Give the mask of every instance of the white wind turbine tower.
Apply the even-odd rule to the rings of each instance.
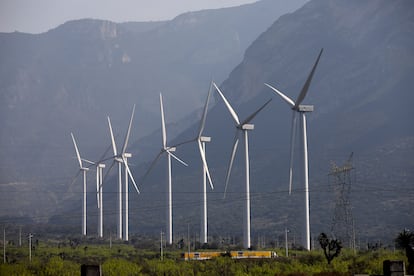
[[[95,166],[96,170],[96,187],[97,203],[97,207],[99,212],[98,227],[98,236],[99,238],[103,238],[103,170],[106,166],[103,162],[105,157],[111,146],[110,146],[99,159],[100,160],[96,162],[90,161],[86,159],[81,159],[84,161],[90,164]]]
[[[87,223],[86,212],[87,214],[86,205],[87,198],[86,194],[87,192],[86,179],[86,174],[88,170],[89,172],[89,168],[83,166],[82,160],[74,137],[73,133],[71,133],[72,140],[74,145],[80,169],[78,175],[81,171],[83,174],[83,194],[82,213],[82,235],[86,236],[87,232]]]
[[[125,173],[124,177],[125,179],[125,215],[124,240],[128,241],[129,237],[129,211],[128,209],[129,205],[128,182],[128,178],[130,178],[138,194],[140,193],[132,174],[130,170],[128,165],[127,158],[133,157],[131,153],[127,153],[126,150],[128,143],[129,138],[132,125],[133,118],[135,110],[135,106],[134,104],[128,128],[122,149],[120,153],[118,153],[113,133],[111,122],[108,115],[108,122],[113,150],[114,157],[114,162],[111,167],[117,162],[118,164],[118,226],[117,233],[119,239],[122,239],[122,233],[123,235],[122,226],[122,168],[122,164],[124,165],[124,169]]]
[[[98,228],[98,237],[101,238],[103,237],[103,202],[102,198],[103,172],[103,168],[107,167],[106,166],[106,165],[100,161],[96,162],[93,162],[85,159],[81,159],[84,161],[96,167],[96,187],[97,203],[97,207],[99,211]]]
[[[99,211],[98,228],[98,237],[101,238],[103,237],[103,170],[106,166],[102,161],[102,160],[106,154],[107,150],[101,159],[100,157],[99,162],[94,162],[87,160],[84,159],[84,161],[89,163],[95,166],[96,168],[96,187],[97,203],[97,207]]]
[[[208,243],[208,234],[207,211],[207,178],[211,188],[213,191],[214,189],[206,159],[206,143],[211,141],[211,137],[203,136],[209,101],[211,93],[213,82],[211,82],[210,87],[205,104],[203,111],[202,117],[200,123],[200,128],[197,136],[195,139],[185,142],[179,144],[174,147],[191,142],[197,141],[199,151],[200,155],[203,165],[203,180],[201,189],[202,191],[202,209],[200,238],[203,243]]]
[[[239,131],[242,131],[244,133],[245,147],[245,159],[246,181],[245,189],[246,191],[245,206],[244,229],[243,228],[244,243],[243,241],[244,248],[251,248],[250,225],[250,174],[249,155],[248,134],[248,130],[254,130],[254,124],[249,124],[254,118],[271,100],[269,100],[257,110],[249,116],[241,123],[238,116],[225,97],[218,87],[214,82],[213,84],[214,86],[223,100],[226,106],[234,120],[236,124],[236,132],[231,156],[225,182],[225,194],[226,192],[228,183],[232,168],[235,155],[237,150],[239,139]]]
[[[203,134],[208,107],[208,105],[211,93],[211,84],[210,87],[204,108],[202,118],[201,117],[200,129],[197,137],[197,141],[200,154],[203,164],[203,173],[202,196],[202,212],[201,233],[201,238],[203,243],[208,243],[208,233],[207,212],[207,183],[206,175],[207,177],[211,188],[213,191],[214,187],[211,178],[206,159],[206,143],[211,141],[211,137],[203,136]]]
[[[305,195],[305,228],[304,247],[308,250],[310,250],[310,232],[309,209],[309,186],[308,179],[309,181],[308,162],[307,135],[306,120],[306,112],[313,112],[314,106],[312,105],[301,105],[306,95],[323,50],[321,49],[316,61],[296,101],[294,101],[278,90],[274,87],[270,85],[265,83],[265,85],[272,89],[274,93],[278,94],[284,101],[290,105],[293,111],[292,116],[291,138],[290,159],[289,184],[289,194],[291,193],[293,170],[293,162],[294,146],[296,126],[296,116],[298,112],[300,115],[302,132],[303,154],[303,160]]]
[[[172,215],[172,186],[171,163],[171,157],[172,157],[185,166],[189,166],[186,163],[173,154],[176,150],[176,146],[167,146],[167,141],[165,121],[162,95],[160,92],[160,104],[161,116],[162,138],[162,147],[160,152],[153,161],[145,174],[142,179],[142,183],[143,182],[155,165],[160,157],[165,153],[167,154],[167,169],[168,176],[167,199],[167,218],[166,241],[170,244],[172,244],[173,240]]]
[[[98,236],[101,238],[103,237],[103,195],[102,191],[103,185],[103,168],[105,168],[105,164],[99,162],[99,163],[96,164],[96,175],[97,195],[97,204],[99,212]]]

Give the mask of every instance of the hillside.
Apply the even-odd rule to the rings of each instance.
[[[157,94],[163,91],[169,142],[173,144],[193,137],[197,131],[201,110],[190,112],[185,94],[164,93],[166,86],[184,90],[184,82],[187,78],[199,85],[197,99],[199,107],[205,98],[211,74],[223,91],[241,118],[245,118],[271,97],[273,102],[254,119],[255,129],[250,134],[252,240],[264,235],[271,240],[283,239],[285,228],[290,228],[292,237],[300,238],[303,188],[299,174],[295,174],[293,195],[288,197],[288,176],[291,109],[265,86],[264,82],[272,84],[292,98],[296,98],[321,47],[324,51],[304,104],[313,104],[316,108],[308,117],[308,128],[310,167],[311,230],[313,238],[321,232],[330,232],[335,200],[333,181],[329,176],[332,161],[340,165],[354,152],[351,192],[350,196],[357,238],[362,248],[366,241],[391,243],[396,234],[404,228],[412,228],[414,215],[412,205],[414,198],[414,130],[410,121],[414,114],[410,106],[413,101],[411,77],[414,73],[414,39],[411,34],[414,26],[414,6],[411,1],[367,1],[313,0],[294,12],[280,17],[247,48],[243,58],[226,79],[224,72],[218,74],[219,63],[213,63],[200,70],[188,67],[174,68],[184,60],[195,63],[200,56],[195,54],[201,46],[192,48],[169,35],[172,22],[165,23],[150,31],[145,42],[156,41],[157,37],[169,38],[168,43],[145,48],[147,52],[139,56],[149,75],[161,72],[165,82],[152,90],[151,98],[140,98],[147,109],[144,117],[136,116],[132,143],[129,151],[133,153],[130,164],[136,179],[140,180],[161,147],[160,118]],[[235,129],[227,109],[215,93],[207,119],[205,134],[212,137],[212,142],[207,145],[207,156],[215,187],[214,191],[209,191],[209,234],[216,237],[228,238],[241,234],[244,170],[242,145],[237,155],[227,196],[223,201],[224,180]],[[179,148],[177,155],[190,164],[188,168],[173,163],[174,229],[177,237],[184,236],[189,225],[195,232],[199,228],[201,165],[194,143]],[[165,160],[161,160],[145,182],[140,184],[141,194],[130,193],[130,233],[154,233],[165,227],[166,168]],[[52,218],[46,217],[51,225],[80,230],[80,185],[69,187],[66,178],[51,196],[60,207]],[[115,231],[116,176],[114,169],[105,183],[105,232]],[[90,132],[100,138],[99,128],[87,128],[86,120],[106,126],[102,117],[96,120],[92,117],[67,111],[72,116],[79,116],[73,126],[86,125],[78,140],[87,142]],[[137,136],[138,130],[145,120],[153,122],[153,134]],[[160,54],[160,60],[168,60],[173,67],[166,67],[149,57],[152,50]],[[90,227],[94,230],[96,217],[95,202],[90,200]],[[172,20],[179,26],[187,26],[194,13]],[[222,45],[224,49],[239,49],[231,42],[219,44],[214,38],[205,46]],[[118,118],[116,125],[121,137],[127,124]],[[128,116],[131,108],[123,104],[119,116]],[[115,82],[113,87],[102,83],[100,88],[114,90],[121,82]],[[184,51],[171,56],[168,51],[185,46]],[[124,70],[124,76],[139,75],[141,71]],[[72,165],[64,169],[76,172],[76,160],[70,159]],[[110,143],[106,137],[99,146],[100,151]],[[80,91],[78,95],[90,103],[95,102]],[[41,151],[36,153],[48,158],[55,155]],[[182,119],[174,119],[177,110],[183,112]],[[138,58],[130,53],[131,45],[127,52],[130,61]],[[132,87],[154,83],[132,82]],[[60,128],[69,129],[71,125],[63,122]],[[21,34],[13,34],[21,39],[31,38]],[[92,151],[88,144],[82,144],[86,151]],[[215,61],[207,53],[205,61]],[[107,103],[103,110],[111,109],[111,104]],[[72,150],[69,139],[66,151]],[[50,187],[39,190],[51,192]],[[300,164],[297,155],[294,164]],[[103,78],[112,79],[110,73]],[[102,79],[101,72],[94,72]],[[175,77],[179,73],[183,73],[181,78]],[[90,91],[101,91],[95,87]]]
[[[67,189],[77,171],[74,151],[70,137],[70,131],[76,135],[82,155],[90,159],[97,159],[110,141],[105,116],[111,116],[116,134],[121,135],[126,126],[125,121],[133,104],[138,106],[131,140],[135,141],[158,128],[158,93],[162,91],[168,101],[174,104],[174,111],[169,114],[171,122],[181,121],[180,128],[176,129],[175,134],[188,127],[193,120],[181,119],[201,106],[204,98],[204,86],[213,76],[219,81],[224,80],[232,69],[241,61],[245,50],[257,36],[265,30],[281,15],[299,8],[306,0],[290,1],[288,5],[280,1],[267,0],[248,5],[220,10],[209,10],[183,14],[169,21],[116,23],[107,21],[86,19],[68,22],[45,33],[34,35],[19,33],[0,33],[0,44],[0,154],[3,158],[0,162],[1,215],[29,215],[41,221],[47,221],[50,212],[60,205],[61,199],[73,196],[72,192],[80,192],[80,186]]]
[[[413,26],[413,5],[408,1],[346,1],[311,1],[293,14],[282,16],[247,49],[244,59],[223,83],[220,87],[243,119],[271,97],[273,102],[254,121],[255,129],[250,136],[252,210],[252,232],[256,235],[282,236],[286,226],[299,236],[301,231],[300,221],[303,190],[299,174],[295,175],[293,197],[287,194],[289,146],[291,113],[287,105],[264,86],[265,82],[274,85],[291,97],[296,98],[321,47],[324,52],[309,92],[304,104],[313,104],[316,110],[308,116],[312,232],[314,236],[323,231],[330,232],[335,201],[333,179],[329,175],[332,161],[341,166],[354,151],[352,179],[350,198],[358,239],[387,240],[401,229],[414,225],[412,203],[414,198],[412,186],[414,178],[414,131],[409,120],[414,114],[409,104],[413,101],[411,76],[414,72],[414,40],[409,34]],[[243,148],[239,149],[227,199],[221,200],[227,165],[234,133],[233,123],[223,103],[216,97],[216,104],[210,109],[205,133],[213,138],[207,149],[209,163],[215,182],[215,192],[209,192],[210,224],[212,235],[229,235],[234,232],[241,233],[241,209],[244,177]],[[177,154],[190,164],[190,168],[181,168],[179,164],[174,164],[175,175],[176,228],[184,232],[188,221],[197,228],[200,174],[200,161],[194,146],[184,146]],[[143,195],[136,198],[136,216],[144,222],[135,224],[138,232],[145,231],[150,216],[159,210],[159,216],[163,217],[164,195],[153,196],[164,193],[165,169],[161,163],[159,170],[143,187]],[[160,132],[135,144],[142,157],[138,163],[146,162],[135,170],[137,175],[143,175],[152,157],[156,155],[159,148],[153,141],[161,141]],[[194,136],[198,126],[194,125],[174,141],[182,141]],[[162,218],[151,224],[162,228]]]

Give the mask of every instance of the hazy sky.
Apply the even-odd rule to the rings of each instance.
[[[11,32],[16,31],[34,33],[44,32],[61,24],[69,20],[84,18],[107,19],[115,22],[136,21],[149,21],[171,19],[184,12],[206,9],[233,6],[237,6],[243,4],[256,2],[258,0],[0,0],[0,32]]]

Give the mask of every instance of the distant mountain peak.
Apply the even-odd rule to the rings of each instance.
[[[113,39],[117,37],[119,32],[119,24],[111,21],[106,20],[94,19],[81,19],[77,20],[72,20],[65,23],[48,32],[55,33],[60,33],[68,35],[77,36],[94,34],[98,34],[102,40],[108,40]]]

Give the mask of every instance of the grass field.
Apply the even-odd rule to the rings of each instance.
[[[103,275],[237,275],[331,275],[382,274],[384,260],[406,260],[404,252],[381,249],[354,252],[350,250],[343,250],[338,258],[334,259],[329,266],[321,250],[305,251],[290,251],[290,257],[283,257],[284,251],[280,249],[269,248],[265,250],[276,251],[280,257],[272,259],[237,260],[226,257],[219,257],[211,260],[201,261],[182,261],[181,256],[182,250],[175,248],[164,248],[162,261],[159,251],[142,249],[129,244],[119,243],[114,243],[111,247],[107,244],[93,244],[85,241],[76,243],[69,241],[63,242],[49,241],[47,242],[35,242],[32,251],[32,260],[29,262],[29,248],[25,246],[20,247],[13,245],[6,245],[6,263],[0,264],[0,275],[80,275],[81,264],[90,264],[101,265]]]

